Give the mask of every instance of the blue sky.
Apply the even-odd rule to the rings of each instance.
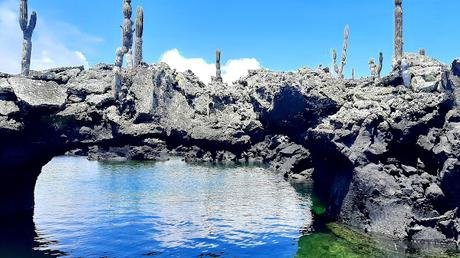
[[[145,8],[144,43],[144,56],[147,62],[157,62],[166,51],[177,48],[183,58],[203,58],[209,65],[213,62],[215,48],[222,48],[223,63],[231,59],[254,58],[265,68],[276,70],[294,70],[303,66],[315,67],[321,64],[329,66],[331,62],[330,51],[335,47],[340,55],[343,42],[343,28],[348,23],[350,27],[350,45],[346,72],[350,75],[351,68],[355,68],[358,75],[367,75],[369,58],[378,56],[378,51],[383,51],[385,58],[385,72],[389,69],[391,61],[393,36],[393,0],[323,0],[319,1],[305,0],[242,0],[222,1],[200,0],[191,1],[179,0],[132,0],[133,9],[140,5]],[[120,25],[122,21],[122,0],[81,0],[77,1],[49,0],[29,0],[30,10],[36,10],[39,18],[36,37],[40,37],[39,27],[57,42],[70,51],[79,51],[90,66],[100,62],[113,63],[115,50],[121,44]],[[405,51],[415,52],[422,47],[426,49],[427,54],[448,63],[460,54],[459,40],[460,28],[457,24],[457,19],[460,1],[456,0],[428,0],[404,0]],[[17,8],[17,0],[0,0],[0,5],[6,3]],[[0,42],[0,55],[2,50]]]

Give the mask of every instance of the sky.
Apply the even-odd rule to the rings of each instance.
[[[350,76],[352,67],[358,76],[369,76],[368,62],[371,57],[377,58],[380,50],[384,55],[384,73],[389,71],[393,52],[394,0],[238,0],[226,1],[204,0],[132,0],[134,21],[137,6],[144,6],[144,59],[149,63],[164,61],[179,70],[191,69],[206,83],[214,73],[215,48],[221,48],[224,77],[225,81],[232,81],[245,74],[248,69],[266,68],[272,70],[292,71],[305,66],[313,68],[321,64],[325,66],[331,66],[331,49],[336,48],[340,58],[343,44],[343,30],[347,23],[350,28],[348,59],[344,74]],[[29,12],[35,10],[38,14],[38,21],[33,37],[32,69],[44,69],[59,66],[82,65],[90,67],[98,63],[114,63],[116,49],[121,45],[122,0],[29,0]],[[460,27],[457,22],[460,0],[403,0],[405,52],[417,52],[419,48],[425,48],[428,55],[447,63],[460,56]],[[22,36],[17,19],[19,0],[0,0],[0,72],[19,73],[22,42]]]

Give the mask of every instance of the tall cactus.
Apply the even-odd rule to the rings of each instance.
[[[400,66],[403,55],[403,17],[402,0],[395,0],[395,21],[394,42],[394,55],[393,66],[395,67]]]
[[[122,31],[122,47],[117,49],[116,54],[116,59],[114,69],[114,80],[112,88],[115,99],[118,99],[118,95],[121,88],[122,80],[122,75],[121,70],[123,63],[124,55],[129,55],[130,55],[133,41],[133,23],[131,20],[132,13],[131,0],[124,0],[123,6],[123,10],[124,20],[122,27],[121,25]],[[128,56],[127,59],[128,63],[128,67],[132,67],[132,57]]]
[[[340,66],[337,65],[337,53],[335,49],[333,49],[332,57],[333,59],[334,70],[338,76],[339,78],[343,79],[344,77],[343,73],[347,58],[348,47],[349,31],[349,27],[350,26],[346,25],[344,31],[344,42]]]
[[[123,42],[124,54],[129,55],[127,59],[127,65],[129,69],[133,66],[132,59],[132,52],[129,51],[132,49],[133,39],[133,23],[131,19],[132,13],[131,0],[124,0],[123,12],[124,16],[124,21],[122,29],[123,31]]]
[[[339,71],[340,77],[341,78],[343,78],[343,71],[346,64],[347,55],[348,49],[349,29],[349,27],[350,26],[346,25],[344,31],[344,43],[342,55],[341,63]]]
[[[377,66],[377,77],[380,78],[381,76],[381,72],[383,68],[383,59],[384,61],[383,53],[381,52],[379,52],[379,64]]]
[[[20,5],[19,10],[20,14],[19,17],[19,22],[21,29],[23,32],[23,46],[21,68],[21,74],[28,77],[30,70],[30,64],[32,47],[32,43],[31,38],[36,25],[37,19],[37,15],[35,11],[32,12],[29,22],[28,17],[28,5],[27,0],[20,0]]]
[[[216,52],[216,81],[222,82],[223,80],[222,81],[221,70],[221,53],[220,49],[217,49]]]
[[[143,60],[143,38],[142,40],[143,34],[144,13],[144,12],[142,7],[138,7],[137,11],[136,20],[136,29],[135,54],[135,59],[134,63],[135,67],[136,67],[140,66]]]

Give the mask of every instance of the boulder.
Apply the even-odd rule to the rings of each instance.
[[[0,100],[0,115],[5,116],[10,116],[20,112],[20,110],[18,106],[12,101],[6,101]]]
[[[460,59],[455,59],[452,63],[452,69],[451,69],[454,76],[460,77]]]
[[[34,80],[26,78],[20,77],[12,77],[8,79],[10,85],[18,99],[20,101],[29,106],[33,108],[58,108],[62,107],[65,103],[67,98],[66,90],[67,90],[65,86],[59,85],[55,82],[51,81],[44,81]]]
[[[458,183],[460,179],[460,161],[455,158],[450,158],[445,161],[442,171],[440,173],[441,184],[441,188],[445,195],[451,207],[460,207],[460,199],[458,198],[460,195],[460,184]]]

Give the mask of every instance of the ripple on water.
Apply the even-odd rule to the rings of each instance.
[[[136,257],[145,255],[168,257],[172,256],[189,257],[218,255],[223,256],[253,257],[269,255],[275,257],[291,257],[296,254],[299,231],[311,222],[310,201],[308,194],[300,194],[279,175],[257,167],[234,167],[190,165],[178,160],[154,163],[149,162],[107,163],[88,161],[84,158],[66,157],[56,157],[45,167],[37,183],[35,220],[41,250],[58,250],[72,256]]]

